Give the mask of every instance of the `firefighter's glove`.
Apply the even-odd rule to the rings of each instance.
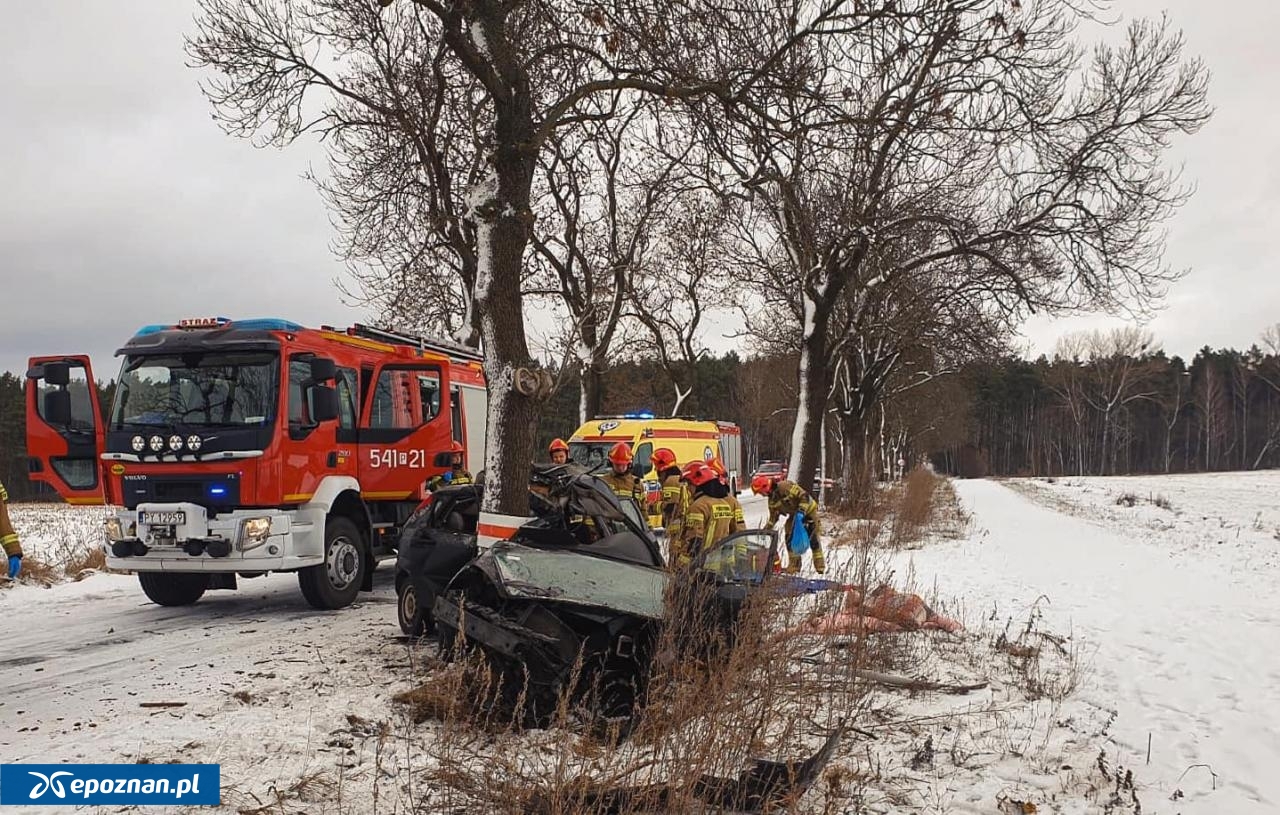
[[[17,579],[21,571],[22,555],[11,555],[8,559],[8,570],[7,574],[10,579]]]

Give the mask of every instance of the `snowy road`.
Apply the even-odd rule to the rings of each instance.
[[[240,581],[237,592],[213,591],[189,608],[163,608],[148,602],[133,576],[101,575],[47,589],[25,586],[0,593],[0,617],[4,622],[0,650],[0,761],[40,762],[149,759],[165,760],[184,744],[200,743],[181,759],[241,763],[259,773],[277,771],[285,779],[296,766],[261,767],[262,752],[297,753],[296,745],[325,737],[332,720],[349,711],[370,718],[387,715],[386,698],[410,685],[406,651],[395,617],[394,570],[388,562],[375,571],[375,592],[360,595],[354,607],[335,612],[317,612],[306,605],[291,574]],[[767,511],[763,500],[745,495],[743,505],[753,522],[762,522]],[[141,703],[184,702],[176,708],[142,708]],[[250,692],[249,702],[235,697],[238,692]]]
[[[1159,538],[1048,509],[995,481],[960,481],[955,483],[962,503],[974,517],[973,533],[963,541],[933,545],[909,554],[919,586],[937,585],[941,594],[964,600],[969,616],[990,614],[994,600],[1000,616],[1023,620],[1038,597],[1051,629],[1073,629],[1088,666],[1080,694],[1093,703],[1120,714],[1111,732],[1121,752],[1121,762],[1134,769],[1146,813],[1273,813],[1280,810],[1280,617],[1279,572],[1257,567],[1258,560],[1232,554],[1191,556],[1170,551]],[[1150,734],[1151,766],[1145,765]]]

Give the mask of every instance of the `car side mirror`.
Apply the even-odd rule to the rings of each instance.
[[[70,365],[65,362],[48,362],[43,365],[44,380],[48,385],[57,386],[66,386],[70,384]]]
[[[638,461],[632,463],[631,472],[638,478],[643,478],[648,471],[648,468]]]
[[[332,359],[319,357],[315,357],[310,360],[310,376],[312,381],[318,383],[328,382],[334,380],[336,376],[336,364]]]
[[[71,423],[72,414],[71,403],[71,395],[69,391],[64,389],[47,391],[44,395],[44,421],[53,426],[68,427]]]
[[[336,389],[330,386],[322,385],[314,385],[312,389],[311,410],[311,420],[316,423],[320,423],[337,419],[339,414],[339,404]]]

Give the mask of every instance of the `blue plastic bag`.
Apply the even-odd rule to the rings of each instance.
[[[793,554],[801,555],[810,550],[810,542],[808,534],[804,524],[804,512],[797,512],[794,517],[792,533],[789,543],[790,550]]]

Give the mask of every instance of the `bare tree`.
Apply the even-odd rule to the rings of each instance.
[[[1102,416],[1101,456],[1099,462],[1099,475],[1115,474],[1115,425],[1118,412],[1134,401],[1154,398],[1155,392],[1151,379],[1154,369],[1146,363],[1148,355],[1154,351],[1152,334],[1133,325],[1108,331],[1094,331],[1084,337],[1089,359],[1090,380],[1084,392],[1086,402]]]
[[[1087,335],[1083,333],[1073,333],[1059,338],[1055,350],[1053,367],[1049,371],[1049,388],[1058,397],[1074,428],[1076,475],[1086,475],[1085,423],[1087,416],[1087,382],[1081,360],[1087,348]]]
[[[730,251],[725,239],[729,203],[695,188],[669,199],[665,211],[657,220],[653,245],[642,267],[630,280],[628,314],[643,327],[643,338],[635,345],[639,352],[656,356],[675,389],[671,416],[679,415],[681,406],[697,387],[697,363],[709,352],[704,343],[705,319],[710,310],[726,303]]]
[[[534,266],[543,269],[528,294],[551,297],[561,303],[568,318],[562,338],[567,357],[579,373],[579,421],[601,413],[601,379],[620,331],[633,279],[641,265],[658,208],[669,198],[669,176],[676,165],[655,166],[632,130],[645,122],[643,100],[620,93],[599,100],[597,116],[551,139],[541,161],[542,212],[532,236]]]
[[[1087,13],[1071,0],[1013,3],[1003,0],[859,4],[860,12],[830,25],[833,36],[804,38],[799,47],[765,67],[769,78],[750,87],[750,103],[724,110],[704,104],[698,123],[768,225],[798,301],[800,402],[792,440],[791,471],[804,482],[814,474],[823,407],[831,386],[833,315],[841,300],[869,303],[876,288],[945,264],[951,275],[981,287],[990,306],[1012,321],[1027,310],[1130,306],[1141,309],[1177,276],[1161,261],[1159,225],[1184,199],[1187,191],[1159,163],[1171,136],[1195,131],[1207,119],[1205,71],[1198,61],[1184,62],[1182,38],[1162,23],[1134,22],[1120,47],[1098,46],[1085,69],[1073,35]],[[885,246],[911,244],[891,269],[876,262]],[[779,24],[797,31],[803,3],[797,2]]]
[[[527,512],[527,466],[532,457],[539,407],[553,386],[531,356],[523,318],[524,261],[535,219],[531,196],[540,158],[554,132],[602,116],[596,99],[627,89],[676,101],[714,94],[727,109],[743,102],[746,88],[760,79],[752,61],[783,57],[796,43],[761,25],[773,10],[748,8],[735,15],[706,2],[660,6],[628,0],[600,4],[583,0],[199,0],[195,34],[187,43],[193,63],[215,74],[204,88],[226,130],[271,144],[286,145],[307,132],[325,137],[336,171],[326,191],[350,233],[348,253],[408,273],[432,275],[432,264],[445,257],[450,296],[465,309],[455,326],[481,340],[489,392],[486,510],[518,514]],[[409,236],[408,259],[385,259],[399,234]],[[446,308],[434,321],[450,322]]]

